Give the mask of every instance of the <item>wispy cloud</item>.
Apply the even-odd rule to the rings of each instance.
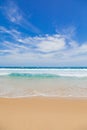
[[[11,1],[8,6],[8,3],[7,6],[4,7],[6,15],[8,19],[9,20],[14,23],[19,24],[20,24],[23,18],[22,19],[22,15],[19,8],[16,6],[16,4]]]
[[[2,48],[0,48],[0,64],[4,64],[7,62],[8,64],[29,65],[53,65],[58,66],[63,65],[87,65],[87,42],[80,44],[76,41],[72,39],[71,38],[67,40],[67,36],[61,34],[47,35],[41,36],[37,36],[33,37],[24,35],[20,32],[17,30],[13,30],[15,29],[10,30],[6,28],[2,27],[0,27],[0,33],[3,33],[3,35],[6,33],[12,37],[13,39],[13,41],[3,39],[2,44]],[[4,55],[5,54],[7,55]]]
[[[0,26],[0,33],[4,34],[2,35],[6,34],[10,35],[15,39],[20,38],[21,32],[20,32],[15,29],[8,29],[2,26]]]
[[[25,14],[20,8],[17,4],[18,3],[16,3],[12,1],[5,2],[5,5],[2,6],[4,7],[1,7],[1,9],[4,15],[8,20],[16,25],[18,25],[24,28],[33,32],[33,33],[37,33],[37,34],[41,33],[40,29],[39,29],[34,25],[32,24]]]
[[[73,25],[60,29],[57,27],[56,28],[56,33],[64,35],[66,38],[70,40],[70,38],[71,40],[73,36],[74,37],[76,33],[76,27]]]

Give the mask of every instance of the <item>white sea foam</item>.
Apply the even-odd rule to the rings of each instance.
[[[46,74],[59,76],[63,77],[61,76],[68,77],[87,77],[87,69],[9,69],[5,68],[7,69],[0,69],[0,76],[10,75],[11,74],[21,74],[19,75],[24,74],[30,74],[35,75],[40,74],[41,75]]]

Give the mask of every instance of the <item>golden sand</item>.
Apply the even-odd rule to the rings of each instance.
[[[0,130],[87,130],[87,101],[85,98],[84,100],[78,99],[80,100],[74,99],[66,99],[48,98],[41,98],[37,97],[39,98],[17,99],[4,99],[0,98]]]

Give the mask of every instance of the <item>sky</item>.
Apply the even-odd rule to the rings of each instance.
[[[87,66],[87,0],[0,0],[0,66],[51,66],[49,67],[58,66]]]

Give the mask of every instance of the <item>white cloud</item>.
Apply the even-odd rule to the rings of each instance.
[[[24,35],[17,30],[11,29],[13,30],[9,30],[5,28],[1,29],[1,26],[0,28],[2,34],[7,33],[7,34],[12,36],[14,40],[12,41],[6,41],[3,39],[2,43],[0,43],[3,47],[1,48],[0,49],[0,65],[3,64],[7,64],[7,63],[11,65],[13,64],[16,65],[34,65],[51,66],[49,65],[58,66],[64,66],[68,65],[72,66],[79,65],[87,65],[87,42],[80,44],[76,41],[72,39],[68,39],[68,44],[67,41],[67,37],[63,36],[65,35],[57,34],[53,35],[37,36],[34,37],[26,36],[27,35],[21,36]],[[7,53],[6,55],[1,55],[4,54]],[[4,47],[4,49],[2,48]]]
[[[60,35],[56,35],[58,34],[50,36],[48,35],[43,36],[29,37],[21,38],[17,40],[16,38],[17,41],[22,43],[26,45],[29,45],[34,48],[38,51],[42,52],[46,52],[47,53],[57,51],[65,48],[65,42],[66,44],[65,39],[66,38],[64,38]]]
[[[63,38],[59,38],[52,36],[53,37],[48,37],[48,39],[43,40],[39,43],[37,47],[38,47],[38,51],[39,50],[42,52],[51,52],[58,51],[65,48],[65,39]]]

